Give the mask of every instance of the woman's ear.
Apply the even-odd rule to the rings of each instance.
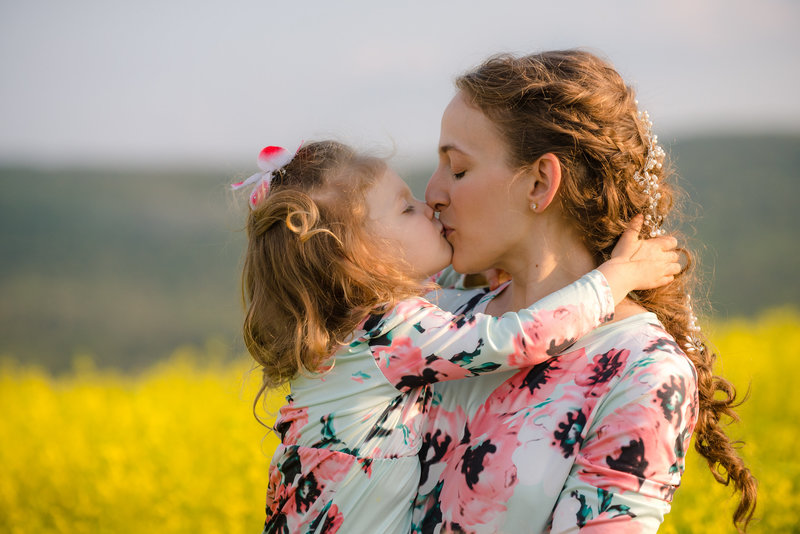
[[[529,181],[528,202],[534,212],[540,212],[546,209],[552,202],[560,186],[561,180],[561,168],[560,161],[556,155],[552,153],[546,153],[540,157],[530,166],[528,171]]]

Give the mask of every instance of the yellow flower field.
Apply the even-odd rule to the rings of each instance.
[[[58,532],[81,533],[174,532],[261,532],[269,456],[277,441],[253,417],[251,406],[258,379],[246,359],[223,365],[224,347],[211,344],[203,351],[179,349],[169,361],[135,377],[94,370],[89,359],[77,359],[73,374],[55,379],[41,370],[4,362],[0,368],[0,467],[0,533]],[[751,322],[734,321],[708,328],[722,356],[720,371],[744,391],[750,386],[750,399],[740,409],[743,423],[730,428],[734,436],[747,442],[744,453],[760,482],[759,508],[751,532],[777,533],[800,532],[800,456],[799,447],[800,393],[792,379],[800,375],[800,314],[780,309]],[[731,490],[716,484],[697,454],[690,451],[685,479],[661,532],[730,532]],[[276,394],[268,400],[269,410],[276,410],[283,398]]]

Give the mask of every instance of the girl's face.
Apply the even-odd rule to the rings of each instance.
[[[442,225],[434,216],[433,210],[423,202],[414,198],[406,183],[392,170],[388,169],[365,194],[369,214],[367,224],[371,233],[380,239],[386,240],[411,267],[413,276],[421,280],[438,272],[450,264],[452,256],[452,248],[445,238]]]
[[[426,202],[439,213],[439,218],[445,229],[445,236],[453,247],[453,265],[456,271],[463,273],[477,273],[492,267],[502,267],[504,257],[514,254],[515,244],[520,242],[525,225],[523,219],[529,212],[524,180],[514,180],[515,172],[508,164],[507,147],[493,123],[478,109],[468,104],[463,94],[459,92],[447,107],[442,118],[439,148],[439,165],[429,181],[426,191]]]

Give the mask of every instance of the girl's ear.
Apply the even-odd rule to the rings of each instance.
[[[560,161],[556,155],[552,153],[546,153],[540,157],[531,165],[526,173],[529,178],[528,203],[534,212],[541,212],[547,208],[552,202],[560,186],[561,180],[561,170]]]

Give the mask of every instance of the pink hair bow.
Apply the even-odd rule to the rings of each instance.
[[[245,180],[231,185],[232,189],[237,190],[244,187],[255,184],[255,186],[249,198],[250,207],[254,209],[257,203],[268,195],[272,178],[274,173],[289,163],[295,155],[283,148],[275,146],[268,146],[262,149],[258,157],[258,167],[262,170],[254,174]]]

